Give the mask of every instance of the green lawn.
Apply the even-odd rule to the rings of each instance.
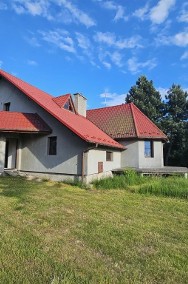
[[[47,182],[28,181],[22,178],[15,178],[1,177],[0,182],[0,284],[17,283],[31,284],[90,283],[156,283],[188,283],[188,204],[187,199],[171,197],[156,196],[133,192],[129,190],[85,190],[77,187],[59,183]]]

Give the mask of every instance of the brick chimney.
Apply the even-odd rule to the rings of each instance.
[[[82,94],[78,93],[74,94],[74,102],[75,108],[78,114],[82,115],[82,116],[86,117],[86,110],[87,100]]]

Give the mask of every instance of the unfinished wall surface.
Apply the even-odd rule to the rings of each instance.
[[[96,149],[89,150],[85,155],[86,162],[87,166],[86,165],[84,174],[89,177],[90,177],[90,180],[97,178],[98,173],[100,178],[101,177],[107,175],[111,175],[111,170],[116,169],[121,167],[121,152],[119,151],[111,151],[112,153],[112,161],[107,161],[106,158],[106,151],[110,152],[109,151],[109,149],[105,149],[95,148]],[[99,173],[99,163],[102,163],[103,172]]]
[[[139,168],[159,168],[163,167],[164,164],[163,159],[163,143],[160,141],[153,141],[153,143],[154,157],[145,157],[144,152],[144,141],[138,141],[139,149]]]
[[[145,157],[144,148],[144,140],[128,140],[126,141],[118,141],[127,148],[126,150],[122,152],[122,156],[121,165],[123,167],[146,168],[159,168],[163,167],[164,164],[163,159],[163,143],[160,141],[154,141],[153,139],[154,157]]]
[[[118,142],[127,148],[127,149],[122,152],[121,161],[121,167],[131,167],[138,168],[139,166],[139,161],[138,156],[139,156],[138,152],[139,150],[139,146],[138,141],[134,140],[132,140],[122,141],[122,140]]]

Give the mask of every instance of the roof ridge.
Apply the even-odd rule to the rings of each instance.
[[[131,103],[123,103],[121,104],[116,105],[112,106],[109,106],[97,108],[86,110],[88,111],[92,111],[95,110],[93,111],[98,110],[105,109],[114,108],[124,105],[126,106],[130,104]]]
[[[135,130],[137,137],[139,136],[138,133],[138,128],[137,127],[135,115],[133,109],[134,104],[131,102],[130,104],[130,108],[132,113],[134,126],[135,126]]]
[[[56,96],[58,97],[54,97],[52,96],[53,101],[55,99],[57,99],[62,97],[66,97],[67,95],[67,97],[72,95],[71,94],[67,93],[67,94]]]

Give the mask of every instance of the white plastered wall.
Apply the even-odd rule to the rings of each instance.
[[[127,148],[127,149],[122,152],[121,159],[121,167],[131,167],[138,168],[139,166],[139,153],[138,155],[139,150],[139,146],[138,141],[132,140],[122,141],[122,140],[118,142]]]
[[[122,152],[122,156],[121,165],[123,167],[144,168],[159,168],[163,167],[163,145],[162,141],[155,141],[153,140],[154,153],[154,157],[145,157],[144,152],[144,140],[129,140],[125,141],[118,141],[127,148],[126,150]]]
[[[94,148],[96,149],[89,150],[85,155],[86,166],[84,174],[87,176],[87,181],[91,181],[91,180],[106,176],[111,176],[112,174],[111,170],[119,168],[121,167],[121,152],[119,151],[111,151],[108,149],[102,149]],[[112,161],[106,161],[106,151],[114,152],[112,154],[113,156]],[[99,174],[98,173],[98,163],[101,162],[103,163],[103,172]]]
[[[164,163],[163,162],[163,143],[160,141],[153,141],[153,143],[154,157],[145,157],[144,152],[144,141],[138,141],[139,149],[139,168],[159,168],[163,167]]]

